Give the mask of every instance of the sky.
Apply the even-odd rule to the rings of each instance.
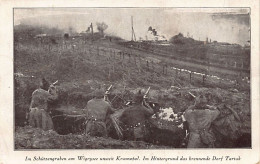
[[[17,25],[21,23],[33,25],[43,25],[51,27],[57,27],[65,30],[65,31],[72,27],[78,32],[85,31],[92,21],[94,27],[94,31],[97,31],[96,26],[96,22],[104,22],[109,26],[105,32],[105,33],[115,35],[127,40],[131,40],[131,16],[133,16],[134,28],[135,34],[137,39],[141,38],[145,39],[145,36],[149,36],[151,35],[147,28],[151,27],[157,30],[158,35],[162,35],[169,39],[173,36],[182,33],[186,36],[188,34],[197,40],[206,40],[207,37],[213,41],[233,43],[237,43],[243,45],[250,39],[250,13],[249,9],[243,8],[244,9],[238,8],[34,8],[26,9],[14,9],[14,24]]]

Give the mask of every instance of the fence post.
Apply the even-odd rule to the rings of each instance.
[[[168,67],[166,63],[165,68],[165,73],[167,76],[167,67]]]
[[[165,70],[163,69],[165,69],[164,65],[162,65],[163,71],[162,69],[162,74],[164,74]]]
[[[204,75],[202,76],[203,80],[203,86],[205,84],[206,76]]]
[[[129,62],[131,61],[130,57],[131,58],[130,52],[129,54],[128,52]]]
[[[109,68],[108,72],[109,70],[108,76],[108,80],[110,80],[110,66]]]
[[[188,73],[190,74],[190,84],[192,81],[192,72]]]

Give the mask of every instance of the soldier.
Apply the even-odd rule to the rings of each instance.
[[[95,97],[89,101],[87,102],[86,111],[87,116],[86,127],[86,134],[88,134],[94,136],[107,137],[106,119],[108,118],[110,114],[114,113],[115,110],[114,110],[108,102],[104,100],[104,91],[100,90],[96,90],[95,93]]]
[[[147,124],[148,126],[148,120],[154,113],[153,109],[152,109],[145,101],[143,105],[143,96],[139,90],[139,94],[135,95],[134,101],[134,105],[125,109],[125,110],[120,118],[121,123],[122,122],[125,133],[124,138],[130,140],[144,140],[148,133]]]
[[[189,128],[189,139],[187,147],[190,148],[197,148],[214,147],[215,137],[211,129],[211,125],[214,120],[216,119],[220,112],[218,111],[216,107],[211,106],[207,105],[207,98],[203,95],[201,95],[195,98],[195,105],[190,106],[185,112],[184,115],[184,120],[186,120],[188,124]]]
[[[33,127],[41,128],[44,130],[49,130],[53,129],[53,122],[51,117],[49,114],[48,103],[53,101],[57,99],[58,97],[57,93],[56,88],[53,84],[49,85],[49,87],[48,91],[46,90],[47,86],[48,85],[46,80],[43,78],[39,89],[35,90],[32,94],[32,98],[29,110],[29,125]]]

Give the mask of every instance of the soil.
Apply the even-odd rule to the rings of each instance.
[[[44,131],[41,129],[33,128],[29,126],[23,127],[17,127],[15,130],[15,149],[157,149],[168,148],[165,146],[158,146],[147,143],[140,141],[126,141],[116,140],[111,138],[93,137],[86,135],[74,135],[76,134],[60,135],[55,132],[51,130],[49,131]]]

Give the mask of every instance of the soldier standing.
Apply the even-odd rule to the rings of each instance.
[[[214,147],[215,137],[211,129],[211,125],[212,123],[217,117],[220,113],[218,109],[215,107],[207,105],[207,98],[203,95],[196,97],[195,104],[195,105],[190,106],[186,111],[185,110],[184,117],[188,124],[190,133],[189,134],[188,148],[197,148]]]
[[[49,87],[48,91],[44,89],[46,89],[48,85],[46,80],[43,78],[39,89],[35,90],[32,94],[32,98],[29,110],[29,125],[33,127],[41,128],[44,130],[49,130],[53,129],[53,122],[51,117],[49,114],[48,103],[53,101],[57,99],[58,97],[57,93],[56,88],[55,86],[51,84]]]

